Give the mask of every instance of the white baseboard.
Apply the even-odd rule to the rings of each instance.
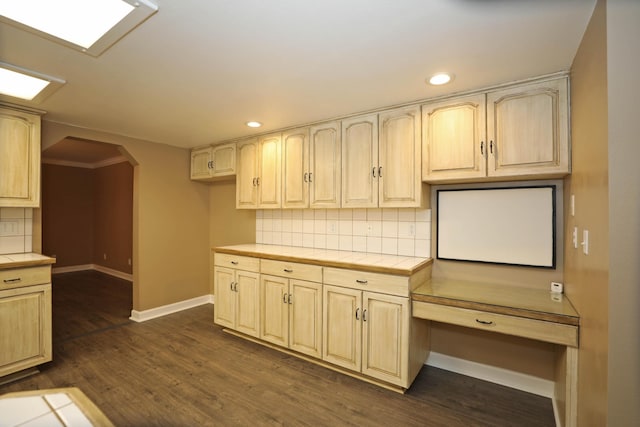
[[[133,281],[133,275],[129,273],[126,273],[96,264],[84,264],[86,265],[81,265],[62,267],[58,267],[52,268],[52,274],[58,274],[63,273],[83,271],[92,270],[98,271],[109,275],[115,277],[125,280],[129,281]]]
[[[434,352],[431,352],[427,360],[426,365],[431,366],[509,387],[541,396],[554,399],[554,382],[552,381],[513,371],[462,359]]]
[[[213,295],[208,294],[198,297],[150,309],[141,311],[132,310],[130,320],[138,322],[142,322],[191,308],[205,304],[213,303]]]

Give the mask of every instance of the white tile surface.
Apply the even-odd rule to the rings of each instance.
[[[378,220],[379,221],[383,220],[382,219],[382,210],[380,209],[367,209],[367,220],[374,221]]]
[[[399,217],[398,209],[384,208],[382,211],[382,220],[385,221],[398,221],[398,215]]]
[[[65,427],[59,420],[57,416],[52,412],[47,414],[31,420],[26,423],[21,425],[20,427]],[[91,426],[91,424],[85,424],[82,426]],[[68,427],[75,427],[75,425],[71,425]]]
[[[327,209],[326,212],[326,219],[329,220],[339,220],[340,218],[340,210],[338,209]]]
[[[71,400],[66,393],[50,393],[43,396],[44,398],[54,410],[73,403]]]
[[[347,220],[352,221],[353,219],[353,210],[351,209],[341,209],[337,210],[339,213],[339,219],[342,220]]]
[[[382,238],[382,242],[381,253],[385,254],[396,255],[398,254],[398,239],[396,238]]]
[[[23,208],[9,207],[4,207],[0,208],[0,219],[24,219],[25,217],[25,209]]]
[[[89,420],[75,404],[72,404],[56,410],[57,414],[63,421],[66,426],[71,427],[92,427],[92,424]]]
[[[16,426],[48,413],[51,411],[49,407],[41,397],[37,396],[30,397],[8,398],[0,400],[0,425],[5,426]]]
[[[382,237],[385,238],[397,238],[398,236],[398,224],[400,224],[396,221],[383,221],[382,224]]]
[[[6,237],[0,237],[0,254],[25,253],[24,236],[8,236]]]
[[[368,231],[368,236],[377,237],[382,237],[382,221],[380,220],[369,220],[371,221],[367,221]]]

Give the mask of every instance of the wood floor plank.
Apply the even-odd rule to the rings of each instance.
[[[82,282],[54,288],[54,293],[70,292],[74,294],[54,297],[54,311],[67,310],[54,325],[55,332],[53,362],[43,366],[40,374],[0,387],[0,393],[60,387],[78,387],[118,426],[261,426],[278,425],[303,426],[554,426],[553,411],[548,399],[431,367],[424,367],[409,391],[404,396],[225,333],[213,323],[213,305],[205,305],[142,323],[128,322],[127,297],[115,294],[128,291],[121,283],[108,290],[109,277],[80,276],[64,280]],[[111,292],[115,295],[104,297],[106,304],[90,303],[74,311],[73,306]],[[87,306],[96,307],[95,316],[87,316]]]

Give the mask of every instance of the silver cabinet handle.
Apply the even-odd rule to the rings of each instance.
[[[234,282],[234,291],[237,292],[238,292],[237,286],[238,284],[238,282]]]
[[[381,179],[382,175],[382,167],[381,165],[378,169],[378,175]]]
[[[376,169],[374,166],[372,169],[372,177],[375,178],[376,176]]]
[[[312,174],[310,171],[309,176],[309,183],[312,183]]]
[[[288,294],[288,304],[292,304],[292,294]]]
[[[360,320],[359,315],[360,308],[357,308],[355,314],[355,316],[356,320]]]
[[[283,303],[286,304],[287,304],[287,295],[285,292],[283,295]]]
[[[284,268],[283,271],[287,273],[291,273],[294,271],[291,269]]]
[[[2,280],[7,284],[18,283],[21,281],[21,278],[14,278],[12,279],[6,279]]]
[[[369,281],[365,280],[356,279],[356,282],[360,284],[367,284],[368,282]]]
[[[362,320],[366,322],[367,320],[366,316],[367,310],[366,308],[363,312],[362,318],[364,319]]]
[[[478,319],[476,319],[476,322],[480,324],[487,325],[492,325],[495,323],[492,321],[485,321]]]

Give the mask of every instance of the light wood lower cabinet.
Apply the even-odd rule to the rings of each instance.
[[[282,346],[309,356],[320,358],[322,341],[322,284],[312,282],[267,275],[261,275],[261,331],[260,338],[268,342]]]
[[[214,322],[220,325],[254,337],[259,337],[259,273],[252,271],[247,271],[216,265],[214,269],[214,285],[215,299]],[[216,259],[216,264],[223,262]],[[232,259],[232,263],[240,263]]]
[[[324,308],[323,317],[325,329],[323,348],[323,360],[405,388],[409,386],[414,377],[409,378],[409,336],[411,316],[409,298],[388,295],[332,286],[324,286]]]
[[[52,360],[52,323],[51,298],[50,267],[40,267],[33,270],[26,268],[2,271],[0,286],[0,377],[29,368]]]

